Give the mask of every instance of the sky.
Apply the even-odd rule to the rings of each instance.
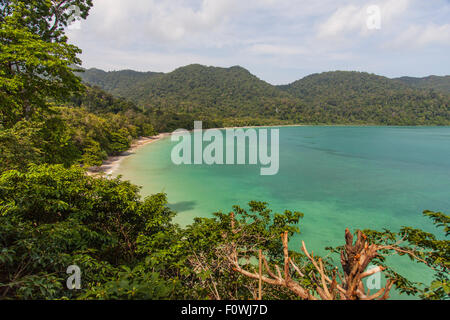
[[[368,72],[390,77],[409,76],[450,75],[450,0],[235,0],[94,0],[94,5],[87,20],[74,24],[67,30],[70,42],[84,50],[81,56],[85,68],[96,67],[107,71],[129,69],[140,71],[169,72],[179,67],[194,63],[222,67],[240,65],[263,80],[273,84],[287,84],[310,74],[338,70],[351,70]]]

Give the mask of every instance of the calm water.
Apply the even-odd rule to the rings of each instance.
[[[176,166],[171,163],[170,152],[175,143],[165,139],[139,149],[135,155],[124,159],[116,173],[141,186],[144,196],[162,191],[168,194],[171,207],[178,212],[177,222],[183,225],[190,224],[195,216],[208,216],[217,211],[229,211],[234,204],[245,206],[251,200],[267,201],[274,211],[295,210],[303,212],[305,216],[300,225],[301,234],[292,240],[291,248],[298,246],[300,239],[306,241],[307,247],[318,253],[325,253],[324,248],[343,244],[345,228],[355,229],[364,228],[397,230],[406,225],[434,232],[434,228],[428,219],[422,217],[421,212],[426,209],[450,213],[450,127],[280,127],[280,170],[276,176],[259,176],[260,166],[185,166]],[[392,262],[396,270],[416,281],[429,282],[430,275],[423,267],[410,263],[408,259],[393,257]]]

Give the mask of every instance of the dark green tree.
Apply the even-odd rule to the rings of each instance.
[[[5,127],[11,127],[20,120],[25,119],[29,120],[36,114],[40,115],[48,109],[48,100],[59,101],[65,101],[72,93],[80,91],[82,87],[79,78],[74,75],[75,66],[81,63],[77,56],[81,53],[81,49],[67,43],[67,38],[64,34],[64,28],[68,23],[72,13],[71,6],[76,5],[81,9],[81,18],[86,18],[93,2],[89,0],[63,0],[59,1],[41,0],[1,0],[0,5],[0,116],[1,125]]]

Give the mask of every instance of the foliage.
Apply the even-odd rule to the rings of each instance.
[[[397,80],[411,86],[424,89],[433,90],[444,93],[450,94],[450,76],[430,76],[422,78],[406,77],[397,78]]]
[[[257,268],[252,257],[257,250],[263,251],[270,267],[283,263],[283,244],[279,236],[286,230],[290,236],[298,232],[298,223],[303,213],[286,211],[282,214],[273,213],[265,203],[251,201],[248,210],[235,205],[231,214],[215,213],[213,218],[196,218],[194,223],[182,229],[171,221],[176,213],[168,209],[166,195],[159,194],[140,200],[138,187],[119,179],[93,178],[85,175],[84,170],[78,167],[66,168],[60,165],[31,165],[28,172],[6,171],[0,178],[0,243],[2,250],[0,261],[0,295],[5,299],[58,299],[62,298],[99,299],[255,299],[257,282],[235,272],[230,264],[227,248],[231,245],[239,251],[242,267],[251,270]],[[388,246],[407,234],[406,244],[399,248],[415,253],[410,257],[437,269],[436,282],[422,291],[398,274],[389,274],[397,287],[408,293],[421,293],[424,298],[442,299],[448,297],[448,241],[438,240],[433,235],[405,227],[397,234],[384,232],[366,231],[370,241]],[[289,255],[297,265],[301,265],[307,277],[291,276],[308,290],[315,291],[317,273],[302,253],[290,251]],[[70,291],[65,287],[66,267],[76,264],[82,269],[82,290]],[[263,295],[267,299],[296,299],[295,295],[283,288],[266,288]],[[448,228],[448,215],[426,212],[439,225]],[[323,260],[327,270],[334,270],[331,261]],[[384,253],[377,258],[378,265],[384,265]]]
[[[355,124],[388,125],[444,125],[450,123],[449,95],[431,90],[423,90],[404,84],[397,80],[359,72],[330,72],[308,76],[291,84],[283,86],[273,86],[257,78],[241,67],[220,68],[190,65],[166,74],[144,73],[129,71],[104,72],[97,69],[87,70],[80,75],[85,82],[99,86],[115,95],[132,101],[154,118],[158,130],[166,131],[182,127],[188,129],[192,127],[192,119],[205,121],[207,127],[218,127],[248,125],[274,125],[300,123],[313,124]]]
[[[91,0],[41,1],[1,0],[0,5],[0,135],[0,170],[16,169],[25,170],[29,163],[38,163],[63,164],[67,166],[77,163],[89,165],[99,165],[109,155],[119,154],[129,148],[132,140],[141,136],[155,134],[151,121],[134,105],[121,99],[117,99],[95,88],[85,88],[74,73],[74,66],[82,62],[76,57],[82,51],[68,42],[63,30],[69,22],[73,6],[78,6],[81,11],[81,17],[86,18],[92,4]],[[55,107],[67,102],[71,103],[61,108]]]
[[[147,72],[138,72],[130,70],[114,71],[106,72],[102,70],[94,68],[87,70],[83,70],[83,72],[79,73],[79,76],[84,79],[85,83],[101,88],[106,91],[112,93],[116,96],[126,96],[127,91],[134,83],[144,81],[149,79],[155,76],[161,75],[161,73]]]
[[[110,155],[116,155],[130,148],[132,140],[143,136],[156,134],[148,118],[139,113],[133,111],[119,114],[109,113],[96,115],[88,112],[83,108],[57,107],[51,107],[48,115],[44,116],[38,121],[23,120],[18,122],[11,128],[0,131],[0,160],[0,171],[11,169],[25,170],[28,164],[37,163],[64,164],[66,167],[77,163],[84,164],[88,166],[98,166]]]
[[[30,1],[18,0],[2,0],[0,4],[1,9],[0,22],[0,124],[8,128],[12,127],[19,121],[24,119],[28,120],[40,115],[48,109],[49,98],[55,101],[65,101],[72,93],[80,91],[82,87],[79,78],[73,74],[74,66],[81,63],[77,56],[82,51],[75,46],[68,44],[61,28],[66,26],[70,15],[66,9],[73,4],[77,4],[82,10],[82,17],[86,18],[93,1],[87,0],[59,1],[50,1],[34,0]],[[49,22],[54,18],[53,25]]]
[[[122,263],[131,267],[139,261],[136,252],[136,239],[140,236],[149,236],[162,230],[173,215],[171,211],[165,207],[165,195],[156,195],[140,201],[137,187],[117,179],[96,179],[86,176],[85,171],[80,168],[74,167],[67,169],[60,165],[32,165],[27,173],[8,171],[0,177],[0,240],[2,251],[0,263],[0,295],[4,298],[36,298],[50,299],[65,297],[73,297],[79,293],[70,291],[65,288],[66,268],[74,264],[79,266],[83,271],[84,288],[95,288],[97,283],[109,283],[106,287],[123,275]],[[158,277],[147,275],[156,281]],[[130,280],[130,275],[123,277]]]
[[[193,119],[206,121],[203,127],[282,124],[297,122],[318,123],[449,124],[448,96],[431,91],[415,90],[404,85],[365,74],[337,73],[312,76],[286,87],[274,87],[258,79],[243,68],[208,68],[197,65],[187,66],[168,74],[140,73],[130,71],[107,73],[89,70],[82,77],[123,98],[117,98],[96,87],[83,87],[74,72],[80,49],[67,43],[64,29],[69,21],[71,4],[81,8],[82,18],[86,18],[92,5],[91,0],[0,0],[0,292],[1,299],[256,299],[256,281],[235,272],[229,262],[229,246],[239,251],[241,264],[248,270],[256,270],[253,253],[262,250],[270,267],[282,263],[288,238],[297,232],[302,213],[289,211],[274,214],[264,202],[251,201],[248,210],[235,205],[231,214],[217,213],[211,218],[198,218],[189,226],[181,228],[172,221],[176,213],[168,208],[166,194],[157,194],[141,200],[138,187],[118,178],[88,176],[82,166],[99,165],[106,157],[128,149],[133,138],[155,134],[155,130],[192,129]],[[368,231],[371,241],[389,244],[403,237],[412,258],[436,269],[436,278],[432,285],[421,293],[423,298],[432,299],[448,298],[448,241],[420,230],[405,227],[399,233]],[[309,291],[317,290],[317,272],[302,253],[290,251],[289,255],[296,264],[304,265],[306,277],[294,278]],[[70,290],[66,288],[67,266],[78,265],[82,271],[82,290]],[[265,288],[265,299],[299,299],[283,288]],[[444,213],[424,212],[449,235],[449,217]],[[408,293],[420,292],[416,287],[400,275],[392,274],[398,286]],[[331,261],[323,260],[328,271],[333,269]],[[286,234],[285,244],[280,239],[280,234]],[[377,261],[385,262],[382,254]]]
[[[27,173],[12,171],[5,172],[0,179],[0,242],[2,248],[0,282],[0,295],[4,298],[37,299],[75,298],[90,299],[139,299],[182,298],[195,297],[200,299],[213,298],[205,285],[210,279],[216,279],[221,297],[236,298],[250,298],[252,293],[243,286],[244,278],[230,276],[232,271],[221,265],[221,270],[200,270],[196,268],[196,257],[202,257],[206,266],[217,261],[216,250],[226,242],[222,234],[228,230],[229,216],[219,213],[212,219],[196,219],[196,223],[183,230],[171,222],[175,213],[166,207],[166,197],[162,194],[151,196],[140,202],[137,187],[117,179],[94,178],[86,176],[83,169],[75,167],[66,169],[59,165],[32,165]],[[249,212],[236,206],[234,210],[240,221],[241,232],[235,236],[246,234],[247,239],[260,238],[260,246],[272,252],[274,258],[280,256],[281,246],[277,234],[287,228],[293,232],[301,214],[287,211],[283,214],[272,215],[265,203],[251,202]],[[65,269],[74,263],[81,268],[83,276],[83,291],[71,291],[65,288]]]
[[[427,211],[423,211],[423,215],[430,218],[437,227],[442,229],[444,235],[441,239],[435,235],[422,230],[409,227],[404,227],[398,232],[392,232],[388,230],[381,231],[366,230],[365,232],[369,237],[373,241],[380,244],[388,244],[401,243],[400,247],[403,251],[403,254],[408,256],[414,261],[425,264],[434,270],[434,280],[430,286],[426,286],[424,290],[420,290],[412,283],[403,278],[396,275],[398,280],[402,285],[404,292],[415,293],[419,293],[424,299],[448,299],[450,296],[449,271],[450,263],[450,241],[443,239],[448,237],[450,233],[449,230],[450,216],[440,212]],[[384,258],[379,261],[384,263]],[[391,275],[395,273],[391,269]]]
[[[367,73],[338,71],[311,75],[289,85],[279,87],[282,89],[301,99],[309,106],[304,109],[306,119],[319,122],[323,119],[330,123],[377,124],[384,125],[444,125],[450,123],[450,95],[427,90],[416,89],[403,84],[398,81]]]

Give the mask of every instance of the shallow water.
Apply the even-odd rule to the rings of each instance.
[[[170,154],[175,143],[165,139],[139,149],[136,154],[123,160],[116,173],[143,187],[142,194],[147,195],[159,192],[167,192],[172,208],[179,213],[175,221],[183,225],[190,224],[195,216],[210,216],[213,211],[230,211],[233,204],[244,206],[251,200],[267,201],[274,211],[295,210],[303,212],[305,216],[300,225],[301,233],[292,240],[291,247],[295,248],[303,239],[311,250],[319,254],[325,253],[324,248],[343,244],[345,228],[355,229],[362,228],[398,230],[402,226],[418,227],[432,232],[436,230],[428,219],[424,218],[421,213],[426,209],[450,213],[450,127],[306,127],[280,127],[280,170],[276,176],[260,176],[260,165],[211,166],[203,165],[172,165]],[[397,271],[415,281],[429,282],[432,275],[419,265],[413,264],[404,258],[393,258],[391,263]]]

